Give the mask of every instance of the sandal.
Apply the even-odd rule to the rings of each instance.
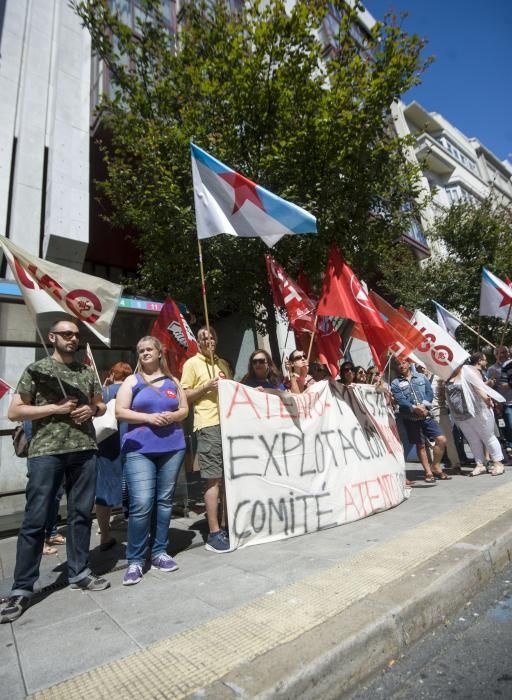
[[[503,474],[505,470],[504,471],[504,466],[503,464],[499,462],[495,462],[493,466],[489,471],[490,474],[494,476]]]
[[[47,543],[50,545],[63,545],[66,543],[66,539],[62,534],[58,533],[52,535],[47,539]]]
[[[434,471],[432,472],[435,479],[440,480],[451,480],[452,478],[453,477],[447,475],[444,471],[440,470],[441,471]]]
[[[424,481],[427,483],[435,483],[436,481],[435,476],[432,474],[428,475],[427,474],[424,478]]]
[[[53,547],[48,544],[48,542],[44,542],[42,554],[45,555],[53,555],[57,554],[58,551],[56,547]]]

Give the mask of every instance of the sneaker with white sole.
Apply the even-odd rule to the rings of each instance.
[[[23,595],[13,595],[8,598],[5,605],[0,612],[0,623],[11,623],[18,619],[26,610],[30,603],[30,598]]]
[[[230,544],[229,539],[221,529],[219,531],[209,534],[205,546],[205,550],[219,553],[224,553],[230,551]]]
[[[156,569],[165,572],[169,572],[176,571],[179,567],[176,561],[167,554],[163,553],[151,559],[152,569]]]
[[[110,581],[104,578],[97,577],[91,574],[75,582],[70,584],[70,588],[74,590],[81,590],[94,591],[105,590],[111,586]]]
[[[477,463],[474,469],[470,472],[469,476],[474,477],[483,474],[487,472],[487,469],[485,465],[481,463]]]
[[[123,585],[127,586],[130,585],[134,585],[141,581],[143,575],[142,568],[139,564],[134,563],[129,565],[125,574],[123,578]]]

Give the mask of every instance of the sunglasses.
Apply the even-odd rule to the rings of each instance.
[[[353,367],[346,367],[341,371],[346,372],[353,372],[355,371]]]
[[[65,331],[53,331],[53,334],[61,336],[62,338],[66,340],[70,340],[75,337],[76,337],[78,340],[80,336],[79,332]]]
[[[257,365],[267,364],[267,360],[263,358],[253,358],[252,360],[252,364],[259,364]]]
[[[293,362],[301,360],[305,360],[307,359],[305,354],[301,354],[299,355],[295,355],[292,360],[292,362]]]

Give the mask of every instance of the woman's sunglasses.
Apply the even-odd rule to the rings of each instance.
[[[267,364],[267,360],[263,358],[253,358],[252,360],[252,364],[257,365]]]

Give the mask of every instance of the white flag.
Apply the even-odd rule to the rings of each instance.
[[[448,332],[455,339],[455,332],[457,328],[461,325],[461,322],[449,312],[441,305],[434,300],[432,300],[433,304],[435,305],[437,316],[438,325],[444,330]]]
[[[424,335],[424,342],[414,350],[415,355],[423,362],[427,369],[442,379],[447,380],[455,369],[467,359],[468,353],[443,329],[420,311],[416,310],[410,322]]]
[[[0,235],[0,244],[24,298],[26,305],[35,320],[37,314],[49,312],[64,312],[83,322],[101,341],[110,347],[110,331],[122,294],[123,287],[107,281],[33,256],[4,237]]]
[[[501,318],[506,320],[510,313],[510,307],[512,303],[512,289],[504,282],[489,271],[484,266],[482,273],[480,304],[479,314],[482,315]]]

